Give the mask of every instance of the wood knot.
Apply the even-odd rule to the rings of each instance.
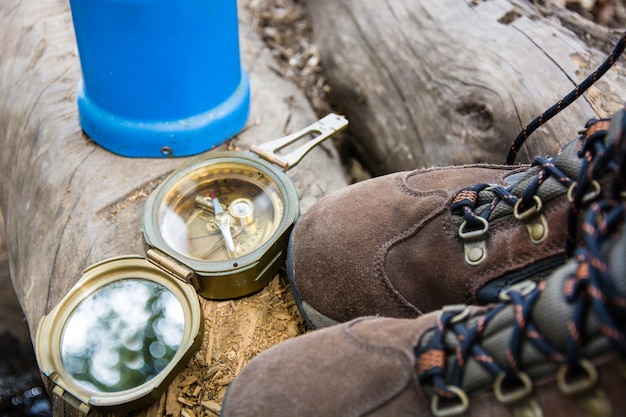
[[[481,103],[471,102],[465,102],[458,105],[455,110],[460,115],[465,119],[467,127],[474,128],[481,131],[486,131],[492,128],[494,120],[492,112],[487,107],[487,106]]]

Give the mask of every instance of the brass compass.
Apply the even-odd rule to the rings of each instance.
[[[291,135],[251,148],[251,153],[233,152],[208,153],[184,164],[171,174],[149,197],[145,206],[143,220],[144,235],[149,248],[148,257],[158,263],[174,263],[191,270],[193,283],[199,295],[211,299],[225,299],[243,296],[263,288],[275,274],[285,260],[288,235],[299,213],[299,202],[296,188],[284,172],[298,163],[307,152],[324,140],[347,126],[347,121],[343,116],[332,114]],[[308,139],[300,147],[281,156],[278,151],[303,138]]]

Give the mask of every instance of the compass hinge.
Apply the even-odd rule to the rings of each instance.
[[[180,279],[187,283],[191,282],[191,279],[194,274],[194,272],[161,252],[155,249],[149,249],[146,253],[148,260],[160,267],[166,270]]]
[[[84,415],[88,415],[91,409],[90,406],[83,401],[73,395],[69,393],[59,386],[55,385],[53,389],[53,394],[54,394],[61,398],[69,404],[75,408]]]

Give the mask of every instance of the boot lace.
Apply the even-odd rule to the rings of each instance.
[[[513,164],[520,149],[530,135],[549,120],[572,103],[578,98],[599,79],[612,67],[624,50],[626,45],[626,32],[624,32],[607,58],[596,70],[559,101],[538,116],[532,121],[521,131],[513,142],[506,158],[506,164]]]
[[[555,346],[539,331],[532,319],[533,308],[546,286],[546,282],[542,281],[528,292],[512,288],[504,295],[508,301],[493,306],[471,326],[460,319],[459,311],[445,311],[440,315],[430,343],[414,348],[417,359],[417,373],[421,383],[433,387],[432,410],[437,416],[453,411],[451,415],[463,413],[470,404],[467,395],[461,388],[466,364],[471,358],[487,371],[494,380],[494,393],[497,399],[505,403],[512,403],[528,396],[532,391],[532,383],[529,376],[521,368],[521,350],[524,343],[530,343],[550,361],[559,365],[558,378],[561,389],[567,394],[591,387],[597,379],[597,372],[581,353],[585,340],[585,324],[590,314],[594,314],[600,324],[600,330],[620,357],[626,361],[626,333],[623,326],[626,321],[626,294],[622,293],[616,285],[601,251],[601,243],[623,223],[626,210],[626,203],[612,200],[593,203],[585,217],[585,247],[577,249],[574,255],[578,265],[574,273],[566,279],[564,287],[564,300],[573,307],[573,314],[567,321],[568,335],[566,347]],[[494,356],[481,343],[481,336],[488,323],[503,310],[512,307],[515,312],[515,318],[505,356],[506,363],[498,363]],[[446,347],[446,341],[451,335],[455,338],[457,345],[454,351]],[[580,375],[585,374],[582,382],[570,383],[570,375]],[[451,364],[445,359],[453,358]]]
[[[463,237],[475,238],[478,233],[485,234],[492,216],[498,204],[502,202],[512,208],[514,216],[521,221],[528,222],[537,216],[541,211],[543,202],[538,195],[539,189],[550,176],[563,186],[571,203],[569,218],[568,253],[575,243],[577,231],[577,215],[581,208],[600,196],[601,189],[598,180],[610,170],[614,171],[617,166],[609,164],[605,141],[609,121],[605,119],[600,120],[592,119],[586,124],[584,132],[578,139],[578,156],[583,163],[576,179],[571,178],[558,167],[554,162],[560,155],[562,151],[550,158],[539,156],[535,158],[532,166],[539,169],[521,193],[515,194],[515,184],[508,187],[483,183],[464,188],[456,196],[450,208],[453,215],[462,216],[463,220],[459,228],[459,234]],[[482,204],[484,192],[488,192],[492,198],[490,204]],[[536,239],[537,244],[543,239]]]
[[[536,285],[529,283],[509,289],[503,296],[504,301],[485,308],[475,317],[468,317],[469,309],[443,309],[428,341],[415,347],[417,376],[424,386],[433,388],[431,408],[435,415],[460,415],[468,408],[469,398],[462,388],[467,362],[472,359],[486,371],[494,382],[494,395],[502,403],[511,404],[529,396],[533,389],[530,377],[524,372],[521,352],[524,345],[531,344],[548,361],[558,365],[557,380],[560,388],[567,394],[588,390],[597,381],[597,371],[583,354],[588,328],[589,318],[592,314],[599,325],[599,330],[622,360],[626,360],[626,295],[618,285],[608,266],[602,244],[617,233],[626,233],[622,227],[626,214],[624,178],[626,173],[626,147],[624,143],[626,118],[622,117],[616,140],[604,154],[612,156],[612,163],[605,157],[599,158],[614,169],[615,176],[611,188],[610,198],[594,202],[583,212],[583,244],[572,253],[577,265],[563,281],[541,281]],[[567,319],[567,337],[565,343],[554,344],[539,330],[533,320],[533,310],[549,282],[562,285],[563,301],[569,305],[571,313]],[[492,352],[484,346],[483,333],[490,322],[505,309],[513,309],[514,318],[503,361],[498,362]]]
[[[600,170],[605,168],[605,161],[593,162],[606,152],[604,141],[608,126],[608,120],[591,119],[586,125],[579,139],[578,157],[582,159],[583,163],[577,179],[571,178],[554,164],[562,150],[551,158],[540,156],[535,158],[531,167],[535,167],[536,175],[522,192],[514,192],[515,185],[507,187],[490,185],[483,183],[464,188],[457,194],[450,208],[453,215],[463,217],[458,233],[465,243],[466,262],[471,265],[480,264],[486,257],[486,248],[481,240],[486,235],[492,215],[499,203],[503,202],[512,209],[514,217],[526,224],[532,241],[539,244],[546,238],[548,228],[545,219],[540,214],[543,203],[537,193],[542,184],[550,177],[562,184],[571,203],[568,219],[567,255],[570,256],[576,242],[578,214],[581,209],[600,196],[601,190],[598,179],[604,173]],[[518,135],[511,147],[506,159],[506,164],[513,164],[521,146],[534,131],[572,103],[612,67],[626,47],[626,32],[624,32],[607,58],[596,70],[564,97],[528,124]],[[490,204],[483,204],[485,199],[491,198]]]

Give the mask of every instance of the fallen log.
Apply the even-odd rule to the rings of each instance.
[[[145,253],[141,216],[146,198],[169,173],[187,159],[134,159],[117,156],[99,147],[82,133],[77,117],[76,92],[80,71],[69,5],[65,0],[46,0],[38,2],[8,0],[0,3],[0,95],[0,142],[0,209],[6,225],[6,245],[13,284],[29,325],[33,342],[38,323],[63,297],[77,281],[86,267],[113,256]],[[277,276],[264,290],[239,300],[218,302],[201,299],[206,326],[201,349],[155,404],[132,414],[138,416],[189,415],[215,415],[229,382],[252,356],[272,344],[301,332],[303,328],[287,287]],[[254,32],[246,8],[239,7],[242,62],[249,74],[251,86],[251,113],[247,126],[228,143],[219,147],[245,151],[251,146],[297,131],[317,119],[308,102],[292,83],[281,76],[273,57]],[[299,165],[288,173],[299,192],[303,212],[321,196],[347,185],[343,167],[332,143],[328,141],[308,154]],[[75,409],[53,395],[54,416],[79,416]]]
[[[621,31],[607,29],[548,2],[532,2],[520,0],[451,0],[415,2],[378,0],[364,2],[353,0],[322,0],[306,3],[331,91],[331,100],[351,119],[353,138],[351,148],[374,175],[435,165],[440,166],[480,162],[502,163],[513,140],[525,125],[568,93],[603,61],[621,35]],[[551,155],[561,145],[573,139],[589,118],[609,116],[624,103],[626,88],[623,82],[624,67],[622,59],[581,98],[537,131],[520,153],[517,161],[526,162],[536,155]]]

